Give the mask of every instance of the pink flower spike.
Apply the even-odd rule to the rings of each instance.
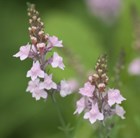
[[[62,56],[61,58],[56,52],[54,52],[52,62],[51,64],[53,68],[59,67],[60,68],[63,70],[64,70],[65,65],[64,67]]]
[[[22,46],[20,47],[20,51],[14,55],[12,56],[16,57],[20,57],[20,60],[24,60],[28,57],[30,50],[31,45],[27,44],[28,45]]]
[[[115,110],[117,115],[121,117],[123,119],[125,119],[124,114],[126,113],[124,109],[122,109],[124,108],[118,105],[117,104]]]
[[[75,112],[74,113],[74,114],[78,113],[79,115],[82,111],[83,113],[83,111],[85,108],[86,107],[85,102],[85,97],[82,97],[81,99],[77,101],[76,106],[77,104],[77,108]]]
[[[52,74],[49,75],[45,74],[44,82],[41,83],[40,86],[41,89],[45,89],[49,90],[53,88],[53,89],[57,89],[57,87],[56,82],[55,84],[52,80]]]
[[[72,93],[73,92],[72,89],[71,85],[68,81],[62,80],[60,83],[61,86],[60,93],[61,96],[64,97]]]
[[[60,42],[56,36],[51,36],[53,37],[49,37],[49,44],[47,45],[51,45],[57,47],[63,47],[62,43],[62,39]]]
[[[92,108],[89,112],[87,112],[85,113],[84,118],[85,119],[89,119],[89,120],[91,123],[92,125],[95,121],[96,123],[96,120],[103,120],[104,118],[103,114],[99,112],[99,111],[97,103],[94,105],[93,103]]]
[[[41,70],[39,61],[35,61],[37,62],[34,62],[32,68],[28,71],[26,76],[29,77],[31,77],[32,80],[35,80],[37,77],[44,78],[44,72],[45,71]]]
[[[83,95],[83,96],[92,97],[93,95],[94,89],[95,91],[95,86],[93,84],[92,86],[90,82],[87,82],[85,83],[83,88],[80,88],[80,89],[79,93]]]
[[[119,90],[117,89],[109,89],[108,92],[108,104],[111,106],[115,104],[115,103],[120,104],[123,100],[127,100],[123,97],[121,96],[123,95],[121,95]]]

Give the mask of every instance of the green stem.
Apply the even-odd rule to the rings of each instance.
[[[67,138],[71,138],[69,133],[69,129],[68,131],[67,126],[63,117],[62,113],[56,100],[53,92],[52,93],[51,95],[52,101],[56,109],[60,122],[62,127],[65,134],[65,137]]]
[[[104,125],[103,122],[100,122],[100,123],[98,127],[97,134],[98,132],[98,138],[110,138],[110,130],[111,132],[110,124],[108,124]]]

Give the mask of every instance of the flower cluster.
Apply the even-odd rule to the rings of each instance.
[[[119,14],[121,5],[121,1],[119,0],[86,0],[87,5],[92,13],[96,16],[100,18],[104,21],[107,22],[109,22],[115,19]]]
[[[53,75],[48,73],[46,73],[46,68],[50,65],[54,68],[59,68],[63,70],[64,70],[65,65],[63,63],[63,59],[58,53],[54,52],[52,56],[48,57],[48,53],[51,52],[54,47],[58,47],[59,48],[63,47],[62,42],[55,36],[49,36],[49,34],[45,34],[44,29],[44,25],[39,16],[39,12],[35,9],[35,5],[33,4],[28,4],[28,8],[29,24],[30,24],[29,31],[31,42],[31,44],[29,43],[23,46],[21,46],[19,52],[14,55],[14,57],[19,57],[21,61],[22,60],[29,58],[33,60],[33,64],[30,70],[28,71],[26,76],[31,78],[31,79],[28,84],[27,91],[29,91],[36,100],[38,100],[42,98],[46,99],[50,90],[53,90],[60,91],[60,93],[63,97],[71,93],[73,91],[72,90],[67,82],[63,80],[59,83],[61,84],[56,84],[52,79]]]
[[[106,73],[107,71],[107,63],[106,56],[101,56],[98,60],[95,68],[96,72],[93,75],[89,76],[88,80],[84,85],[84,87],[79,89],[79,92],[81,96],[80,100],[77,101],[77,108],[74,114],[78,113],[79,114],[83,112],[84,110],[84,119],[89,119],[89,120],[92,124],[98,120],[105,120],[107,117],[112,116],[115,114],[119,116],[123,119],[125,118],[124,116],[125,112],[124,109],[118,104],[121,104],[124,99],[125,101],[125,98],[121,95],[119,90],[117,89],[115,89],[107,88],[107,84],[109,79]]]

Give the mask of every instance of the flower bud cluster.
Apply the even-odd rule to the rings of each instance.
[[[99,92],[104,92],[109,79],[106,73],[107,71],[107,67],[106,63],[107,65],[106,56],[105,54],[103,57],[99,58],[97,62],[95,67],[96,73],[92,74],[94,75],[89,76],[89,80],[91,83],[92,84],[96,86],[98,88]]]
[[[117,89],[112,89],[107,87],[107,84],[109,79],[106,73],[107,71],[107,61],[106,56],[101,56],[98,60],[95,69],[96,70],[95,73],[93,75],[89,76],[88,80],[84,85],[84,87],[79,89],[79,92],[82,97],[77,102],[77,108],[74,114],[78,113],[79,114],[83,112],[84,112],[84,119],[89,119],[89,120],[92,124],[98,120],[102,121],[111,116],[115,115],[115,114],[119,116],[123,119],[125,118],[124,115],[125,111],[124,110],[119,104],[121,104],[124,99],[125,101],[125,98],[121,95],[119,90]]]
[[[27,58],[29,58],[33,60],[33,64],[30,70],[28,71],[26,76],[31,78],[31,79],[28,84],[27,91],[29,91],[36,100],[38,100],[42,98],[46,99],[48,95],[48,92],[54,91],[60,91],[60,95],[64,97],[72,92],[72,89],[70,85],[67,81],[63,80],[59,83],[61,84],[56,84],[52,79],[53,75],[46,72],[46,68],[51,65],[53,68],[57,68],[57,67],[63,70],[65,66],[63,62],[63,58],[56,52],[53,52],[53,55],[49,57],[50,56],[45,56],[49,53],[48,52],[52,51],[54,47],[58,47],[59,48],[63,47],[62,42],[55,36],[49,36],[49,34],[45,34],[44,30],[44,26],[39,16],[39,12],[35,9],[35,5],[33,4],[28,4],[28,8],[29,24],[30,24],[29,31],[31,42],[23,46],[21,46],[19,52],[14,55],[14,57],[18,57],[21,59],[19,60],[24,60]],[[63,84],[63,86],[60,85]]]

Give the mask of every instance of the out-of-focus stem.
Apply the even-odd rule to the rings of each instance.
[[[61,111],[58,104],[54,95],[54,93],[51,94],[52,101],[56,109],[60,122],[63,129],[62,129],[64,133],[66,138],[71,138],[69,133],[69,129],[68,131],[67,126],[64,119]]]

